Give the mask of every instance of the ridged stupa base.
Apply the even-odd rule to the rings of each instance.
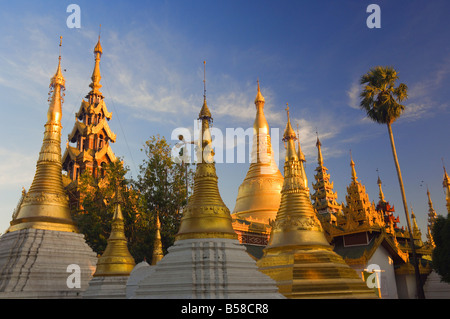
[[[271,299],[285,299],[278,291],[275,282],[269,277],[259,272],[254,260],[247,254],[245,247],[240,244],[238,240],[234,239],[204,238],[206,239],[186,239],[176,241],[173,246],[169,248],[167,255],[154,266],[150,274],[139,282],[132,298],[192,299],[258,299],[262,298]]]
[[[286,297],[290,299],[299,299],[303,298],[318,299],[369,299],[378,298],[373,290],[368,288],[366,284],[353,269],[348,266],[341,257],[330,249],[289,249],[285,247],[284,248],[265,252],[264,256],[257,262],[260,271],[266,274],[276,281],[280,292]]]
[[[82,295],[84,299],[126,299],[126,286],[129,276],[101,276],[95,277],[89,282],[89,286],[86,290]]]
[[[95,253],[85,242],[84,235],[77,233],[48,230],[33,229],[29,228],[7,233],[0,237],[0,298],[80,298],[82,293],[88,286],[96,267],[97,258]],[[79,281],[79,289],[77,285],[77,273]],[[75,264],[74,268],[68,267]]]

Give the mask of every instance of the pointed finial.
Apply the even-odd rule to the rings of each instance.
[[[206,100],[206,61],[203,61],[204,67],[204,78],[203,82],[204,84],[204,100]]]
[[[261,93],[260,88],[259,78],[258,80],[257,78],[257,94],[254,102],[255,104],[259,104],[259,102],[265,103],[265,99]]]
[[[317,128],[316,131],[316,135],[317,137],[316,146],[318,149],[318,163],[321,167],[323,164],[323,158],[321,148],[321,144],[318,133]]]
[[[62,40],[62,36],[60,36],[59,52],[59,60],[61,58],[61,54]]]
[[[350,150],[350,154],[351,160],[350,165],[352,168],[352,180],[356,182],[357,177],[356,174],[355,168],[355,164],[352,158],[351,148]]]

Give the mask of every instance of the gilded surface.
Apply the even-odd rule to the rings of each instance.
[[[65,81],[61,71],[61,57],[59,57],[59,61],[56,73],[50,80],[51,94],[45,127],[43,143],[39,154],[39,158],[37,162],[35,175],[31,186],[28,192],[24,196],[22,201],[15,213],[13,219],[7,232],[15,231],[27,228],[32,228],[53,230],[73,232],[77,232],[77,228],[71,218],[66,194],[63,187],[61,169],[61,151],[60,147],[61,137],[61,122],[62,110],[61,112],[62,99]]]
[[[281,203],[275,221],[272,225],[272,234],[268,245],[264,250],[264,256],[256,263],[261,271],[276,281],[280,293],[289,298],[376,298],[374,294],[359,277],[355,271],[348,266],[340,256],[333,251],[326,238],[320,223],[312,206],[309,196],[307,187],[305,187],[299,157],[295,150],[294,141],[296,137],[291,126],[288,112],[288,121],[283,139],[287,148],[284,168],[285,178],[281,194]]]
[[[127,244],[127,240],[125,236],[124,229],[123,215],[122,214],[120,203],[116,197],[115,209],[111,225],[111,232],[107,242],[107,246],[103,254],[98,260],[97,265],[96,272],[94,273],[94,277],[99,276],[120,276],[129,275],[135,266],[135,262],[128,249]]]
[[[237,235],[232,227],[232,220],[229,210],[224,203],[220,195],[218,187],[218,181],[213,157],[214,153],[211,147],[212,142],[209,127],[212,120],[210,111],[207,105],[205,96],[203,105],[199,115],[202,127],[202,140],[198,152],[199,163],[197,163],[196,171],[194,179],[194,188],[192,196],[190,197],[187,205],[183,211],[179,231],[176,236],[176,240],[199,238],[228,238],[237,239]]]
[[[252,161],[246,176],[239,188],[235,206],[232,214],[238,218],[258,220],[268,224],[270,220],[274,220],[278,209],[281,197],[281,189],[283,182],[283,177],[277,166],[273,156],[273,152],[269,132],[269,126],[264,114],[264,106],[265,100],[260,90],[259,81],[258,82],[257,94],[255,99],[256,115],[253,128]]]

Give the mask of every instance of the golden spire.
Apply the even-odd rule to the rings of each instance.
[[[260,88],[259,78],[258,80],[257,78],[257,94],[255,98],[255,102],[254,100],[255,106],[256,104],[258,108],[258,104],[262,103],[264,106],[265,100],[265,99],[261,93]]]
[[[433,206],[430,193],[428,187],[427,187],[428,207],[429,205],[428,214],[427,233],[427,237],[430,244],[431,244],[434,248],[435,244],[432,234],[432,230],[434,226],[435,222],[437,218],[437,214]]]
[[[92,89],[86,97],[90,99],[90,102],[94,101],[95,103],[98,99],[102,99],[103,95],[99,90],[102,86],[100,83],[101,78],[100,69],[100,61],[102,53],[102,49],[100,41],[100,35],[99,33],[98,41],[94,49],[95,60],[95,64],[93,72],[91,77],[92,81],[92,83],[88,86]]]
[[[203,61],[204,67],[204,81],[203,79],[204,85],[204,93],[203,97],[204,97],[203,105],[199,114],[199,119],[207,119],[209,122],[210,125],[212,119],[210,110],[209,109],[207,105],[206,98],[206,61]]]
[[[51,79],[49,105],[45,127],[43,142],[36,166],[36,172],[32,184],[21,205],[15,217],[10,223],[9,232],[27,228],[32,228],[74,232],[78,231],[71,217],[68,202],[68,198],[63,186],[61,170],[62,169],[61,158],[61,128],[62,108],[65,86],[65,80],[61,71],[61,55],[60,53],[58,65],[55,75]],[[62,43],[62,37],[60,37],[60,51]]]
[[[413,233],[414,237],[419,237],[420,239],[421,234],[420,230],[417,224],[416,218],[412,208],[411,209],[411,216],[413,227]]]
[[[355,164],[352,158],[351,150],[350,149],[350,154],[351,160],[350,165],[352,168],[352,180],[356,182],[357,178],[355,168]]]
[[[269,220],[274,220],[278,209],[281,197],[281,189],[283,182],[283,177],[275,161],[271,142],[270,129],[264,113],[264,105],[265,101],[260,90],[259,80],[257,80],[257,94],[255,100],[256,114],[253,126],[253,134],[251,160],[251,164],[244,180],[239,188],[233,215],[238,218],[251,218],[255,220],[259,220],[265,223],[269,223]]]
[[[200,147],[198,151],[196,171],[194,179],[194,189],[186,207],[184,208],[179,231],[176,236],[176,240],[200,238],[222,238],[237,239],[237,235],[232,227],[232,221],[230,213],[223,201],[220,195],[218,187],[218,178],[216,174],[214,159],[214,152],[212,148],[212,143],[209,126],[212,121],[211,114],[206,106],[206,96],[199,117],[202,126],[201,133],[201,140]]]
[[[379,197],[380,201],[381,201],[385,202],[384,193],[383,195],[382,187],[382,183],[380,178],[378,175],[377,185],[378,183],[379,189]]]
[[[306,161],[305,157],[301,149],[300,143],[299,126],[297,123],[297,133],[298,137],[297,139],[298,153],[298,157],[300,161],[300,167],[302,176],[304,183],[305,188],[309,189],[308,186],[308,180],[306,174],[305,167],[304,169],[304,164]]]
[[[128,250],[126,237],[125,237],[123,216],[121,208],[121,200],[119,191],[117,187],[114,203],[115,208],[111,224],[111,232],[107,242],[107,246],[103,254],[98,260],[97,265],[96,272],[94,273],[94,277],[99,276],[126,276],[130,274],[135,265],[135,261]]]
[[[290,144],[286,146],[286,160],[299,160],[297,153],[295,149],[295,145],[294,143],[297,138],[295,132],[292,127],[290,122],[289,107],[287,102],[286,104],[287,120],[287,124],[283,135],[283,139],[282,139],[284,142]]]
[[[153,248],[152,260],[151,265],[155,265],[164,257],[163,253],[160,230],[161,226],[161,225],[159,217],[159,212],[157,212],[156,221],[156,231],[154,243]]]
[[[323,166],[323,158],[321,149],[321,145],[322,145],[319,139],[318,133],[316,131],[317,137],[316,146],[318,149],[318,162],[319,166]]]
[[[443,186],[445,190],[446,194],[446,203],[448,214],[450,214],[450,179],[446,171],[445,165],[444,167],[443,165],[444,173]]]

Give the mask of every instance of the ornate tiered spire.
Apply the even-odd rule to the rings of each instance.
[[[49,105],[45,127],[43,143],[39,155],[36,167],[36,172],[31,186],[13,220],[10,224],[9,232],[27,228],[33,228],[53,230],[73,232],[77,232],[76,226],[71,218],[69,209],[67,196],[63,187],[61,169],[61,128],[62,108],[65,85],[65,80],[61,70],[61,55],[60,53],[57,69],[55,75],[51,79]],[[62,36],[60,39],[60,49],[62,44]]]
[[[352,181],[347,188],[346,204],[343,208],[344,216],[337,221],[338,225],[343,225],[343,227],[346,231],[350,231],[352,229],[356,230],[357,228],[361,229],[369,229],[373,227],[378,228],[382,228],[385,226],[383,212],[381,211],[377,211],[374,204],[370,202],[364,186],[357,179],[355,164],[351,156],[350,164],[352,173]]]
[[[237,239],[237,236],[232,227],[232,222],[229,210],[223,202],[218,189],[218,178],[216,174],[214,159],[214,152],[212,148],[212,141],[209,127],[212,120],[211,114],[207,106],[205,95],[203,105],[198,118],[201,122],[201,134],[197,159],[198,162],[194,179],[194,188],[193,193],[184,209],[178,234],[176,236],[176,240],[199,238],[222,238]]]
[[[290,124],[289,111],[288,106],[286,109],[288,117],[283,139],[286,149],[286,155],[284,169],[284,179],[281,202],[275,221],[272,225],[272,231],[269,243],[264,250],[264,255],[257,263],[260,271],[272,277],[277,283],[280,292],[289,298],[374,298],[375,294],[371,291],[359,277],[356,272],[347,265],[342,258],[334,252],[329,244],[311,203],[308,190],[304,185],[300,167],[300,162],[295,147],[296,135]]]
[[[97,44],[96,45],[94,49],[95,60],[95,64],[93,72],[91,77],[92,83],[89,85],[92,89],[86,97],[91,103],[94,102],[98,102],[98,101],[103,99],[103,95],[102,94],[99,90],[102,86],[100,83],[101,78],[100,69],[100,61],[102,53],[103,53],[100,41],[100,35],[99,35]]]
[[[111,224],[111,231],[110,236],[107,241],[107,246],[103,254],[99,259],[97,265],[96,272],[94,273],[94,277],[101,276],[125,276],[129,275],[135,266],[135,262],[128,249],[124,229],[124,222],[121,207],[121,197],[118,189],[117,188],[114,203],[115,208]]]
[[[100,59],[103,52],[99,37],[98,41],[94,49],[95,63],[94,69],[91,78],[93,82],[89,85],[91,90],[86,96],[86,100],[82,100],[79,110],[75,115],[75,124],[68,136],[68,141],[66,149],[62,158],[63,169],[67,172],[68,178],[72,181],[76,181],[81,174],[88,170],[91,172],[94,177],[103,178],[105,170],[104,166],[117,160],[115,155],[110,146],[110,142],[114,143],[116,140],[116,136],[110,128],[108,122],[112,117],[112,113],[107,110],[103,94],[98,90],[103,86],[99,83],[101,79],[100,68]],[[76,204],[77,200],[72,198],[71,202]],[[75,147],[70,146],[69,143],[76,143]]]
[[[448,214],[450,214],[450,179],[446,171],[445,165],[444,168],[444,174],[443,185],[446,195],[446,203]]]
[[[156,231],[153,248],[152,260],[151,265],[156,265],[164,256],[162,246],[160,230],[161,229],[161,225],[159,217],[159,213],[158,211],[156,218]]]
[[[330,174],[327,173],[328,169],[324,165],[321,147],[321,143],[318,134],[317,135],[316,146],[318,150],[318,165],[315,171],[317,172],[314,177],[316,182],[312,184],[313,188],[315,191],[311,196],[313,202],[313,206],[317,211],[320,216],[324,216],[330,222],[334,222],[333,215],[342,212],[342,207],[337,202],[337,193],[333,191],[333,182],[330,182]]]
[[[377,185],[378,183],[379,191],[379,200],[383,202],[385,202],[384,194],[382,190],[382,183],[380,178],[378,175]]]
[[[235,207],[233,211],[233,217],[242,218],[251,218],[266,223],[275,219],[281,197],[280,193],[283,182],[283,177],[274,159],[268,122],[265,117],[264,110],[265,99],[261,93],[259,79],[257,82],[257,92],[255,100],[256,114],[255,120],[253,126],[253,135],[251,159],[251,163],[245,179],[239,188]]]
[[[429,207],[428,212],[427,234],[427,238],[429,243],[434,247],[435,245],[434,240],[432,234],[432,230],[434,226],[435,222],[437,218],[437,214],[433,206],[430,193],[428,188],[427,187],[428,207]]]

